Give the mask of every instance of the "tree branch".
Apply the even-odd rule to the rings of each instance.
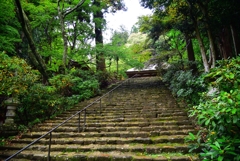
[[[84,5],[82,4],[86,1],[85,0],[81,0],[83,1],[80,1],[77,5],[70,9],[65,11],[65,12],[61,14],[63,14],[63,18],[64,18],[69,14],[73,12],[75,10],[82,5]]]

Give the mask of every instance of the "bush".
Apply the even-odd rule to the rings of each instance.
[[[26,93],[30,87],[34,85],[38,80],[39,82],[39,72],[35,70],[32,69],[24,60],[17,57],[10,57],[3,52],[1,53],[0,54],[0,91],[0,103],[1,107],[0,114],[0,121],[4,121],[5,117],[6,107],[3,102],[6,99],[10,97],[14,97],[16,99],[20,94],[21,93]]]
[[[0,89],[0,95],[12,96],[11,95],[17,96],[20,91],[26,91],[28,87],[32,86],[36,81],[38,81],[39,76],[39,72],[37,71],[32,69],[24,60],[17,57],[10,57],[3,52],[1,53],[0,54],[0,82],[1,80]]]
[[[52,86],[46,86],[42,84],[36,84],[36,83],[25,91],[19,93],[19,99],[21,104],[17,110],[17,119],[18,123],[23,124],[30,127],[35,124],[43,121],[68,109],[78,102],[89,98],[94,96],[98,93],[99,85],[97,80],[93,77],[88,81],[89,77],[85,74],[83,79],[73,75],[73,73],[69,73],[71,74],[65,75],[60,74],[53,77],[49,80]]]
[[[210,160],[227,161],[240,161],[240,135],[239,137],[240,129],[240,67],[240,56],[236,59],[220,61],[218,67],[211,70],[211,72],[204,77],[205,82],[212,88],[217,89],[217,92],[211,93],[204,92],[202,96],[201,103],[190,110],[191,114],[190,116],[193,116],[197,118],[197,123],[205,130],[199,133],[198,137],[202,137],[204,135],[203,143],[200,145],[203,151],[200,155],[201,155],[202,159],[206,161]]]
[[[206,86],[204,83],[202,78],[195,75],[194,76],[191,70],[179,70],[178,65],[179,64],[175,64],[168,68],[166,72],[163,76],[163,82],[167,83],[169,85],[169,89],[172,91],[173,95],[174,95],[180,98],[184,98],[185,100],[189,100],[189,104],[190,103],[195,105],[199,103],[200,95],[200,93],[206,90]]]
[[[71,90],[71,89],[74,85],[75,80],[76,81],[78,81],[81,79],[79,78],[74,78],[73,76],[68,74],[69,75],[60,74],[55,76],[50,79],[49,80],[50,84],[55,88],[57,93],[61,94],[63,96],[71,96],[73,94]]]
[[[91,97],[95,96],[100,93],[99,92],[100,84],[98,80],[97,75],[95,75],[90,71],[76,70],[74,70],[70,73],[76,78],[80,78],[80,79],[75,81],[73,86],[72,87],[73,94],[80,95],[80,99],[82,100],[87,99]]]
[[[67,96],[78,95],[79,102],[80,101],[92,97],[98,94],[99,90],[99,84],[97,79],[89,72],[77,70],[75,70],[70,73],[71,74],[66,75],[62,75],[62,74],[55,76],[49,80],[51,81],[50,82],[57,91],[59,93],[64,96]]]
[[[97,80],[91,72],[72,69],[69,75],[65,75],[59,74],[50,79],[51,86],[46,86],[40,83],[39,82],[39,73],[31,68],[24,60],[16,57],[10,57],[4,53],[0,53],[0,92],[1,100],[3,100],[7,97],[12,97],[19,98],[20,104],[16,112],[16,123],[18,123],[19,127],[32,126],[66,110],[71,107],[75,104],[82,100],[87,99],[94,96],[98,94],[99,90],[99,84]],[[4,116],[6,114],[4,113],[0,115],[0,116]]]
[[[0,87],[0,93],[1,97],[14,97],[19,99],[20,103],[19,107],[17,108],[16,123],[21,124],[28,125],[32,125],[40,122],[48,118],[53,115],[62,111],[69,107],[69,105],[72,105],[74,101],[70,99],[65,99],[57,93],[57,89],[52,86],[45,86],[42,84],[37,83],[39,80],[39,72],[33,69],[22,59],[15,57],[10,57],[4,53],[0,53],[0,78],[1,82]],[[67,84],[61,83],[56,85],[62,88]],[[1,116],[5,116],[4,112]]]
[[[62,97],[55,93],[55,91],[51,89],[52,87],[41,85],[43,84],[35,84],[27,89],[29,91],[21,92],[19,95],[20,106],[17,109],[17,115],[16,119],[17,123],[26,125],[38,123],[44,120],[49,118],[54,114],[63,110],[64,109],[60,109],[60,106],[62,102]]]

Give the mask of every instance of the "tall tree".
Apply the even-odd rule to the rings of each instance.
[[[106,74],[106,67],[105,56],[102,50],[103,46],[103,30],[105,26],[106,23],[104,17],[104,13],[107,12],[116,12],[117,10],[121,10],[125,8],[125,6],[123,2],[123,0],[110,0],[106,1],[102,0],[94,0],[93,3],[93,18],[95,29],[95,43],[97,48],[96,55],[96,70],[103,73],[102,74],[101,87],[103,87],[107,85]]]
[[[210,69],[207,57],[205,48],[202,36],[201,35],[198,23],[198,18],[195,13],[195,9],[194,4],[191,3],[193,2],[191,2],[187,0],[187,1],[189,8],[189,15],[192,21],[194,27],[197,40],[198,40],[199,46],[201,53],[202,60],[204,67],[205,72],[209,72],[210,70]]]
[[[45,0],[35,3],[37,1],[31,0],[25,0],[23,4],[24,9],[31,21],[31,25],[33,29],[32,32],[34,40],[37,42],[36,45],[48,66],[48,70],[55,72],[64,72],[63,63],[64,44],[61,27],[60,20],[58,17],[58,10],[56,10],[58,5],[57,1]],[[92,13],[90,1],[86,0],[83,4],[74,11],[66,16],[64,20],[65,30],[65,34],[67,41],[67,46],[66,67],[69,68],[72,61],[80,62],[83,60],[87,60],[87,54],[89,54],[90,46],[89,40],[93,38],[93,26],[91,22],[91,13]],[[63,11],[72,8],[77,5],[78,1],[74,1],[65,1]],[[60,3],[62,8],[62,1],[61,3]]]
[[[184,15],[188,14],[192,22],[193,23],[188,25],[193,25],[195,29],[196,36],[199,42],[199,46],[201,50],[201,53],[204,66],[206,72],[210,71],[209,70],[209,66],[206,55],[205,47],[201,35],[198,22],[198,17],[196,17],[194,5],[192,1],[191,2],[187,0],[185,1],[183,0],[179,1],[173,0],[169,1],[167,0],[155,1],[155,0],[147,2],[146,0],[141,0],[142,5],[145,7],[151,8],[155,9],[155,15],[162,16],[166,17],[166,12],[170,10],[174,11],[173,15],[168,15],[168,21],[169,21],[171,25],[167,27],[173,28],[177,24],[178,27],[183,22],[183,21],[188,18]],[[188,1],[189,7],[188,9],[189,13],[185,12],[175,12],[178,11],[184,11],[179,9],[181,8],[187,4]]]
[[[215,47],[213,34],[209,24],[210,23],[209,16],[208,5],[209,1],[205,1],[205,4],[204,1],[202,1],[198,0],[197,3],[203,14],[204,18],[203,17],[204,21],[204,24],[207,31],[207,33],[210,45],[210,54],[209,67],[210,65],[213,69],[215,67],[216,57],[216,51]]]
[[[94,16],[95,34],[95,41],[96,45],[98,48],[102,48],[103,46],[103,30],[105,26],[104,12],[111,12],[113,13],[117,11],[118,10],[125,10],[125,6],[123,2],[123,0],[110,0],[106,1],[100,0],[94,0],[93,5],[94,9],[93,18]],[[102,53],[100,49],[98,53],[97,51],[96,60],[96,67],[97,71],[103,71],[103,73],[106,69],[106,67],[104,53]]]
[[[32,63],[39,71],[42,74],[44,83],[48,83],[48,76],[46,66],[41,56],[37,51],[34,41],[31,34],[30,23],[27,17],[22,8],[21,4],[19,0],[15,0],[15,5],[16,3],[18,17],[22,27],[22,29],[27,39],[32,52],[27,52],[29,53],[29,57]]]
[[[97,49],[103,47],[103,27],[105,26],[105,22],[102,10],[103,9],[102,2],[98,0],[94,0],[93,5],[94,5],[96,10],[94,11],[93,15],[94,19],[95,31],[95,42]],[[104,54],[101,50],[97,50],[96,57],[96,70],[99,71],[105,72],[106,71],[106,67]]]
[[[63,54],[63,66],[66,73],[67,60],[68,50],[68,42],[66,33],[65,24],[65,20],[64,22],[65,17],[74,11],[81,6],[82,6],[85,1],[86,0],[83,0],[79,1],[79,3],[73,7],[67,8],[64,7],[64,4],[67,3],[61,0],[58,0],[57,5],[58,3],[58,17],[60,21],[61,27],[62,36],[64,49]]]
[[[239,16],[240,18],[239,10],[240,4],[238,0],[225,1],[225,0],[168,0],[141,0],[141,5],[154,10],[154,15],[165,13],[169,9],[173,8],[172,11],[177,11],[174,17],[169,18],[174,21],[181,21],[183,17],[190,22],[188,26],[193,26],[194,28],[195,37],[197,38],[200,49],[205,72],[208,72],[211,68],[215,66],[215,62],[219,55],[216,48],[217,41],[218,39],[219,48],[222,54],[222,59],[231,58],[233,55],[232,49],[234,49],[235,53],[239,52],[238,37],[239,30],[235,26],[239,26]]]

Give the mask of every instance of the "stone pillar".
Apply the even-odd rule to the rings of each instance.
[[[7,106],[6,119],[4,124],[7,125],[13,125],[14,123],[14,118],[16,114],[15,111],[16,113],[16,109],[19,104],[19,101],[18,100],[13,98],[9,98],[9,99],[5,101],[5,103]]]

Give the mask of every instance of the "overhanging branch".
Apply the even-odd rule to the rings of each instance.
[[[86,1],[85,0],[81,0],[83,1],[80,1],[77,5],[70,9],[66,10],[63,14],[63,18],[64,18],[69,14],[73,12],[75,10],[82,5],[84,5],[82,4]]]

